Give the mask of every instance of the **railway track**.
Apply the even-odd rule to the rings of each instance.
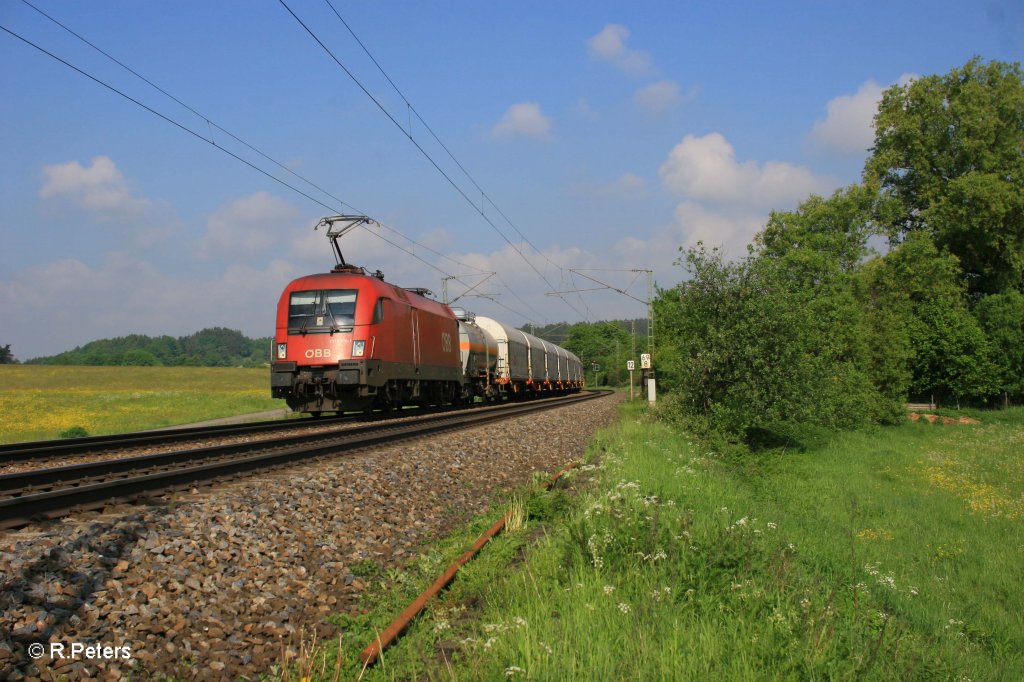
[[[174,428],[166,430],[75,438],[56,441],[39,441],[0,445],[0,464],[6,464],[87,453],[104,452],[185,442],[198,439],[252,435],[306,427],[320,427],[353,420],[352,415],[344,417],[281,419],[252,423],[185,428]]]
[[[509,406],[489,407],[428,415],[412,421],[373,423],[332,433],[291,435],[273,439],[181,450],[172,452],[105,460],[67,466],[32,470],[0,475],[0,528],[12,528],[133,499],[289,465],[312,458],[329,456],[384,443],[423,437],[444,431],[475,426],[600,397],[603,393],[592,392],[570,397]],[[91,452],[98,448],[90,444]]]

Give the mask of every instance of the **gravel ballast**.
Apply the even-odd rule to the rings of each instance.
[[[354,607],[369,588],[350,568],[369,559],[386,568],[396,566],[415,555],[424,543],[485,510],[502,491],[529,483],[535,471],[553,472],[581,457],[592,433],[616,420],[619,398],[605,398],[418,441],[404,442],[246,478],[215,488],[165,497],[152,506],[132,506],[67,519],[45,527],[31,527],[0,537],[0,670],[2,679],[116,678],[164,673],[187,679],[256,678],[298,645],[299,632],[331,634],[322,618]],[[74,644],[108,646],[99,656],[69,655]],[[33,644],[43,644],[44,656],[35,660],[29,655]],[[66,658],[50,657],[62,643]]]

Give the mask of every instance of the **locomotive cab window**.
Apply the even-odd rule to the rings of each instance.
[[[288,334],[323,333],[331,333],[345,329],[350,330],[353,324],[357,294],[357,290],[312,290],[292,292],[290,296],[288,318]]]

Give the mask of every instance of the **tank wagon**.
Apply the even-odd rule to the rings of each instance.
[[[488,400],[574,392],[584,385],[582,363],[572,352],[494,320],[452,308],[428,297],[429,290],[404,288],[388,283],[379,271],[373,274],[345,262],[336,240],[345,231],[370,220],[361,216],[339,216],[324,219],[339,263],[330,273],[314,274],[293,280],[285,288],[278,302],[271,374],[272,397],[285,399],[291,409],[316,415],[326,412],[388,410],[408,404],[435,405],[467,403],[478,397]],[[345,221],[346,228],[334,232],[334,223]]]

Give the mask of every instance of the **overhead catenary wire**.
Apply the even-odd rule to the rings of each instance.
[[[209,128],[209,136],[204,135],[185,124],[144,104],[135,98],[77,67],[66,60],[13,32],[8,30],[10,34],[20,39],[67,66],[181,129],[219,149],[226,154],[322,207],[332,212],[344,212],[346,206],[359,213],[366,213],[349,202],[342,199],[307,177],[303,176],[236,134],[216,122],[193,106],[173,94],[65,24],[27,0],[21,0],[24,4],[103,56],[194,115]],[[219,144],[213,135],[215,129],[318,192],[336,202],[339,206],[332,206],[330,202],[319,199],[276,176]],[[414,247],[421,249],[438,257],[482,274],[488,271],[476,266],[470,265],[451,257],[413,239],[385,223],[375,219],[374,222],[382,229],[392,233]],[[446,146],[422,117],[412,106],[389,77],[389,81],[400,95],[409,105],[411,110],[449,155],[492,206],[501,213],[499,209]],[[444,275],[448,273],[431,262],[421,257],[417,253],[374,231],[370,231],[374,236]],[[509,240],[485,215],[483,216],[492,226],[533,269],[543,280],[548,281],[523,254],[521,249]],[[502,285],[528,308],[533,311],[534,316],[541,319],[546,319],[521,298],[517,292],[501,279]],[[493,299],[489,299],[527,320],[530,316],[524,315]],[[362,42],[346,24],[353,36],[372,59]],[[471,286],[460,276],[450,276],[466,286]],[[518,234],[525,239],[529,245],[537,248],[512,224]],[[386,74],[374,58],[374,61],[387,78]],[[545,254],[539,251],[550,263]]]
[[[357,213],[367,213],[352,204],[338,197],[311,180],[278,161],[252,144],[217,123],[204,114],[154,82],[54,17],[40,9],[27,0],[22,0],[23,3],[41,15],[170,99],[189,111],[207,124],[211,129],[215,128],[275,165],[338,203],[343,213],[345,205]],[[483,273],[482,269],[461,262],[414,240],[395,228],[374,218],[375,224],[397,235],[411,244],[456,264]],[[373,235],[407,253],[411,253],[379,235]],[[205,140],[215,145],[211,131],[211,138]],[[339,212],[336,207],[329,210]]]
[[[522,251],[486,214],[465,192],[415,138],[392,114],[369,90],[362,82],[334,53],[320,38],[292,9],[285,0],[278,1],[295,20],[324,51],[377,107],[405,136],[455,190],[483,219],[519,256],[541,279],[552,290],[556,289],[548,279]],[[579,316],[584,317],[582,313],[566,299],[562,297],[563,302]],[[403,99],[408,103],[403,94]]]
[[[553,261],[529,240],[498,206],[442,140],[422,116],[373,55],[348,23],[337,10],[331,0],[324,1],[364,52],[404,102],[409,110],[424,127],[478,191],[481,195],[519,236],[545,260],[560,271],[565,269]]]
[[[357,212],[363,213],[358,208],[280,162],[256,146],[229,130],[111,54],[51,15],[43,11],[27,0],[21,0],[30,8],[194,115],[210,129],[208,136],[145,103],[4,26],[7,33],[152,114],[212,146],[272,180],[331,212],[344,212],[346,206]],[[308,186],[332,200],[327,202],[280,178],[221,144],[214,138],[214,128]],[[488,272],[480,268],[460,261],[415,240],[383,222],[374,220],[380,228],[392,233],[409,244],[441,258],[482,274]],[[532,317],[546,321],[546,317],[531,306],[499,275],[499,280],[505,288],[527,308],[532,311],[532,315],[526,315],[489,296],[481,296],[527,321]],[[446,271],[413,251],[373,230],[370,234],[443,275],[449,275]],[[492,205],[492,201],[417,112],[412,109],[416,116]],[[484,215],[485,219],[546,283],[550,284],[544,276],[522,252],[521,248],[514,244]],[[462,276],[450,276],[473,290]],[[513,225],[519,235],[525,239],[524,235]]]
[[[343,213],[346,205],[357,213],[366,213],[351,203],[346,201],[304,176],[278,161],[257,147],[216,122],[198,110],[114,56],[65,24],[36,6],[27,0],[21,0],[24,4],[114,63],[190,112],[204,122],[210,130],[209,138],[202,135],[182,124],[171,119],[142,104],[133,98],[127,97],[128,99],[175,124],[187,131],[283,185],[333,212]],[[213,135],[213,129],[218,130],[289,174],[338,203],[340,207],[332,207],[272,175],[248,161],[236,155],[217,143]],[[463,262],[436,250],[409,237],[395,228],[375,218],[374,223],[383,229],[393,233],[410,244],[459,266],[473,270],[480,274],[487,274],[486,270]],[[381,235],[371,231],[374,236],[425,264],[444,275],[449,275],[446,271],[408,249]],[[50,52],[43,50],[47,54],[103,85],[107,84],[77,68]],[[448,276],[460,282],[465,286],[469,287],[468,283],[463,280],[461,276]],[[416,111],[417,118],[422,121],[425,127],[429,128]],[[111,87],[116,93],[126,96],[123,92]],[[530,317],[515,312],[526,320]],[[435,139],[444,147],[443,143],[434,135]],[[353,36],[358,42],[358,38],[353,32]],[[452,155],[453,160],[458,163],[457,159]],[[359,40],[361,46],[366,49]]]
[[[333,213],[344,212],[345,205],[357,212],[363,212],[352,204],[343,200],[274,159],[253,145],[214,122],[209,118],[67,26],[26,0],[22,2],[138,78],[194,114],[211,128],[211,133],[209,138],[180,122],[154,109],[4,26],[0,27],[8,33],[50,57],[184,131],[208,143],[226,154]],[[331,205],[288,183],[218,144],[212,135],[212,128],[216,128],[285,171],[337,202],[337,206]],[[483,273],[482,269],[463,263],[414,240],[393,227],[375,219],[374,223],[384,229],[394,233],[414,246],[464,267]],[[446,271],[399,244],[371,230],[370,234],[441,273],[447,275]],[[459,277],[452,277],[465,285],[470,286]]]

